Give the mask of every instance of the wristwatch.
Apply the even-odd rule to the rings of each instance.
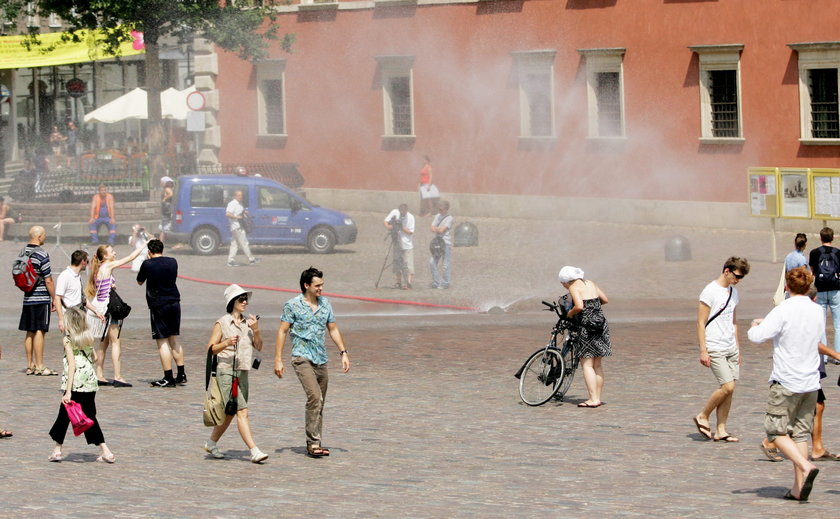
[[[348,350],[346,349],[342,350],[340,350],[340,355],[343,355],[348,353]]]

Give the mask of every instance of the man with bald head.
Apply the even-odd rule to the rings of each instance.
[[[45,366],[43,357],[45,334],[49,331],[50,313],[55,310],[53,301],[55,294],[54,284],[51,274],[51,269],[49,255],[42,247],[46,238],[46,232],[42,226],[32,226],[29,231],[29,240],[23,251],[29,253],[32,265],[38,277],[37,283],[32,291],[24,293],[22,311],[19,324],[19,330],[26,332],[25,343],[27,362],[26,375],[56,375],[59,374]]]

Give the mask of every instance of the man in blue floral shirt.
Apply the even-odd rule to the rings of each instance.
[[[325,345],[327,332],[340,351],[343,372],[347,373],[350,368],[349,353],[345,346],[335,320],[331,305],[327,299],[321,295],[324,284],[322,272],[311,266],[301,274],[300,281],[301,294],[285,303],[277,336],[275,355],[275,374],[282,379],[285,369],[282,356],[287,334],[292,336],[292,364],[306,394],[306,426],[307,455],[311,457],[321,457],[330,455],[329,450],[321,446],[321,436],[323,411],[328,384],[328,375],[327,366],[328,356]]]

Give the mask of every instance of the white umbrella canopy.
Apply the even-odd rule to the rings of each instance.
[[[84,116],[84,122],[92,122],[113,123],[128,119],[148,119],[148,105],[147,92],[140,88],[136,88],[122,96],[92,111]],[[170,88],[160,93],[161,101],[162,117],[180,120],[185,120],[187,116],[186,96],[196,89],[192,86],[182,91]]]

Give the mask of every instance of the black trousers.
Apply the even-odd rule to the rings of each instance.
[[[84,432],[87,444],[98,445],[105,441],[98,421],[96,417],[96,411],[95,400],[96,392],[80,392],[72,391],[71,396],[72,400],[80,404],[85,415],[89,418],[94,421],[94,424]],[[50,437],[58,444],[63,444],[70,421],[64,405],[60,403],[58,415],[49,433]]]

